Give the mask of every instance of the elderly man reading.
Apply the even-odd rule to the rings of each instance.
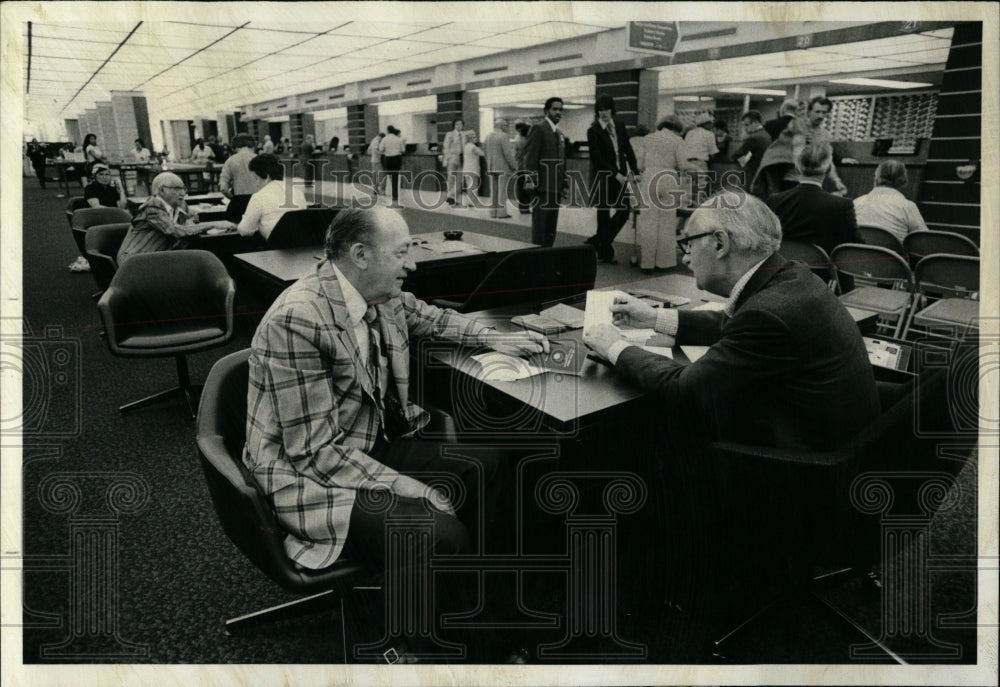
[[[613,325],[600,325],[584,333],[584,342],[611,361],[620,373],[651,393],[666,400],[673,419],[689,418],[696,434],[708,441],[731,441],[776,447],[830,449],[858,431],[880,411],[873,374],[859,328],[838,300],[806,266],[785,260],[777,251],[782,237],[778,218],[759,200],[743,193],[724,191],[709,199],[692,214],[678,243],[684,253],[683,262],[693,271],[698,287],[729,299],[724,311],[654,309],[631,297],[618,297],[612,309],[616,323],[649,328],[674,337],[678,344],[710,345],[706,355],[687,366],[627,344]]]

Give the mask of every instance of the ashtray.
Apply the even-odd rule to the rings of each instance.
[[[462,240],[463,232],[459,230],[454,230],[452,231],[447,231],[443,232],[445,240]]]

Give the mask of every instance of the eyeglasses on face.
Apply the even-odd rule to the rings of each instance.
[[[715,231],[709,231],[683,237],[683,238],[677,240],[677,244],[683,254],[690,255],[692,250],[690,244],[693,240],[715,234]]]
[[[187,190],[185,186],[179,186],[173,185],[175,186],[164,186],[163,188],[167,189],[178,190],[182,190],[186,191]]]

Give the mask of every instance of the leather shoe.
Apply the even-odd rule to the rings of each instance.
[[[519,646],[512,650],[505,660],[505,664],[518,665],[524,665],[531,662],[531,654],[523,647]]]

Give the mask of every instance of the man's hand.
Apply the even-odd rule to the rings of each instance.
[[[644,302],[631,296],[626,295],[622,296],[616,296],[614,302],[610,307],[613,317],[614,324],[619,327],[628,326],[635,328],[654,328],[657,318],[657,310]]]
[[[626,185],[629,178],[625,175],[624,175],[619,172],[616,175],[616,179],[620,185]]]
[[[618,329],[612,325],[606,324],[599,324],[586,329],[583,334],[583,342],[600,356],[606,359],[609,357],[608,352],[612,344],[623,339]]]
[[[529,331],[514,333],[503,333],[491,330],[486,337],[486,344],[498,352],[518,356],[530,355],[549,351],[549,344],[545,336],[537,332]]]
[[[439,490],[431,487],[420,481],[401,473],[393,484],[392,490],[397,496],[415,499],[425,499],[434,509],[452,516],[456,515],[453,506],[445,495]]]

